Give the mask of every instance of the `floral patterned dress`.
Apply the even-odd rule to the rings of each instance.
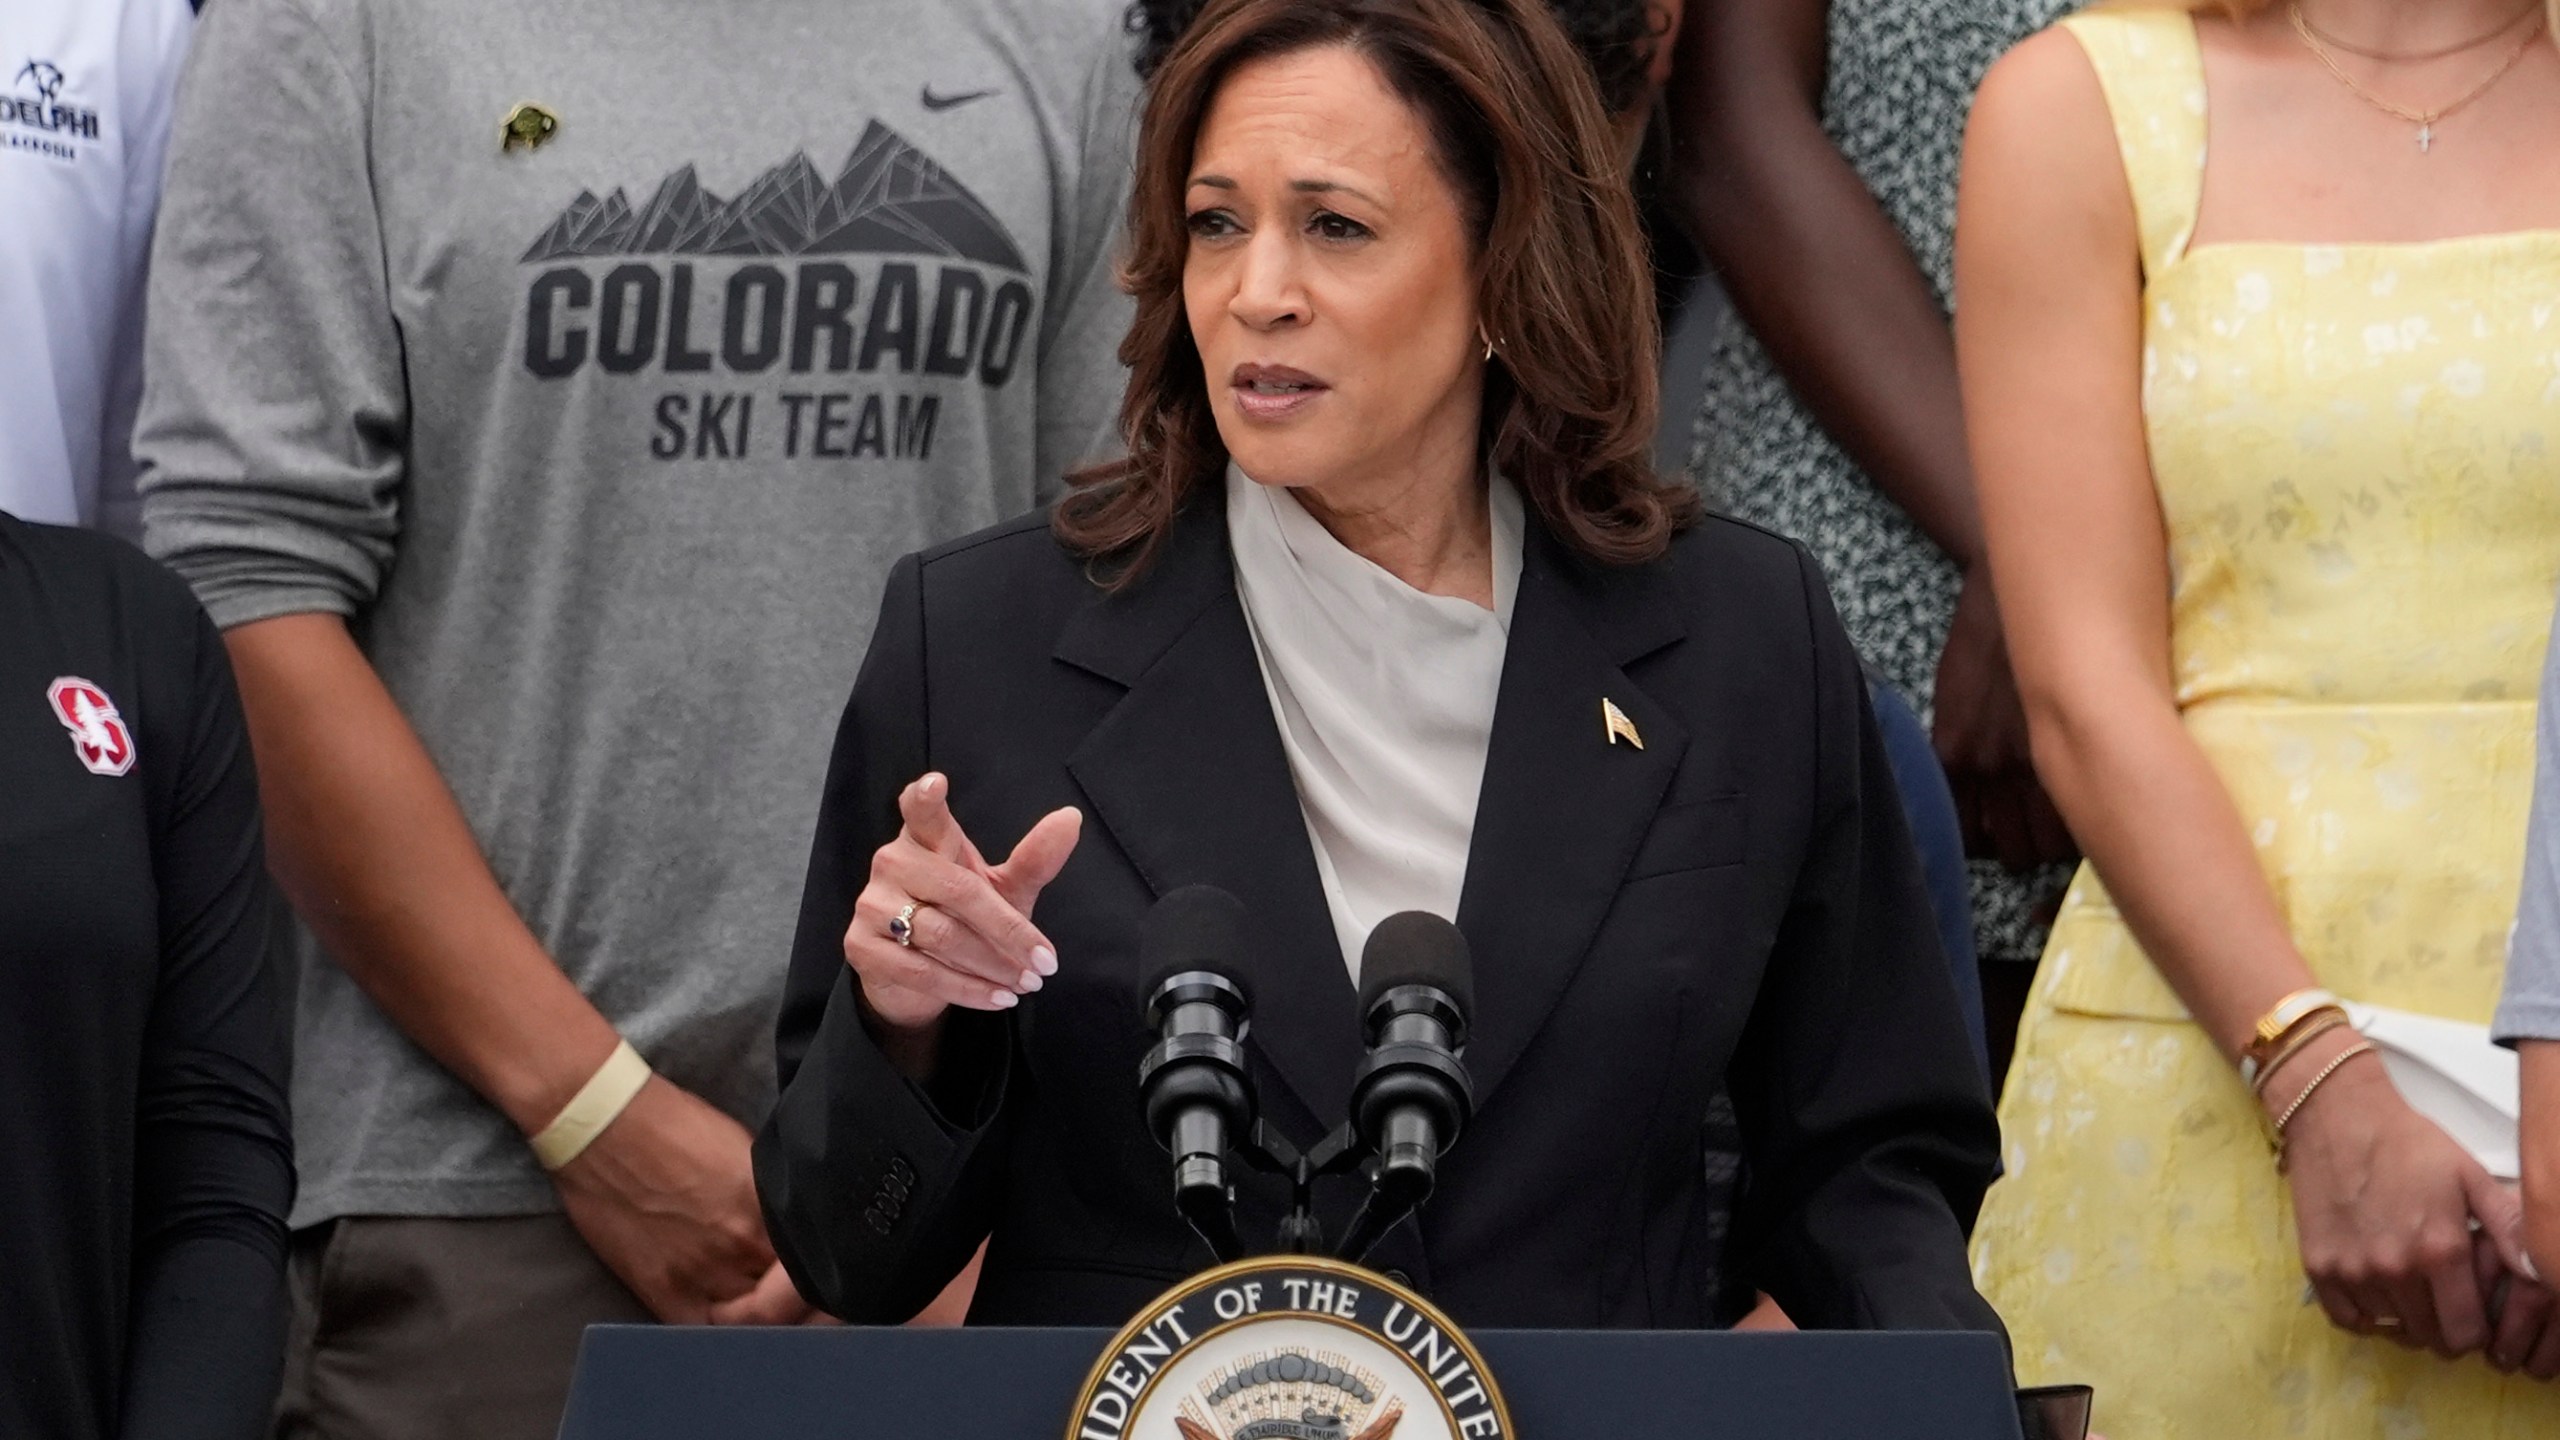
[[[1745,325],[1729,324],[1709,368],[1689,466],[1715,507],[1803,541],[1822,565],[1847,631],[1867,664],[1927,718],[1932,714],[1935,671],[1952,619],[1959,577],[1951,560],[1841,452],[1800,405]],[[1824,121],[1832,138],[1896,224],[1944,308],[1950,301],[1956,180],[1964,124],[1979,80],[1998,55],[2069,8],[2070,0],[1831,0]],[[2033,961],[2045,944],[2042,921],[2069,874],[2065,866],[2017,876],[1990,861],[1974,861],[1972,869],[1976,947],[1983,959]]]
[[[2110,106],[2140,225],[2145,279],[2143,407],[2171,565],[2171,645],[2180,714],[2247,825],[2288,930],[2323,985],[2348,998],[2485,1024],[2496,998],[2532,789],[2537,691],[2560,573],[2560,231],[2480,236],[2420,244],[2189,243],[2205,164],[2206,93],[2192,19],[2178,10],[2108,10],[2064,21],[2094,63]],[[2010,1324],[2021,1381],[2095,1382],[2099,1427],[2116,1440],[2299,1435],[2330,1439],[2560,1437],[2560,1386],[2500,1377],[2477,1358],[2451,1363],[2337,1330],[2306,1297],[2291,1207],[2249,1092],[2144,955],[2093,872],[2083,870],[2063,903],[2001,1106],[2007,1176],[1992,1190],[1975,1235],[1976,1278]]]

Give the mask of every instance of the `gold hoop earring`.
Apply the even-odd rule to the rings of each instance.
[[[1495,345],[1480,326],[1479,337],[1484,342],[1483,359],[1488,362],[1492,361],[1495,357]]]

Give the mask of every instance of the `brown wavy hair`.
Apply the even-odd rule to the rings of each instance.
[[[1693,488],[1656,477],[1651,464],[1659,348],[1648,254],[1606,117],[1583,61],[1540,0],[1212,0],[1151,77],[1141,124],[1120,284],[1137,302],[1120,354],[1131,375],[1120,418],[1126,456],[1075,471],[1052,519],[1054,532],[1115,588],[1143,572],[1187,500],[1228,463],[1184,307],[1183,276],[1190,240],[1183,201],[1198,131],[1225,77],[1243,63],[1330,45],[1354,48],[1426,123],[1441,167],[1459,193],[1476,251],[1478,315],[1498,354],[1486,373],[1480,454],[1515,484],[1540,519],[1572,550],[1602,563],[1633,564],[1657,558],[1699,511]]]

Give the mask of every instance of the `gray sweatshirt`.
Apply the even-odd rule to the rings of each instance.
[[[2560,1041],[2560,616],[2555,616],[2553,637],[2541,683],[2537,723],[2537,760],[2517,917],[2510,933],[2503,995],[2492,1021],[2493,1036],[2508,1045],[2523,1040]]]
[[[149,549],[183,574],[222,627],[298,612],[341,613],[443,772],[508,898],[563,969],[663,1074],[752,1125],[771,1103],[770,1035],[833,726],[865,648],[881,581],[895,556],[1028,509],[1106,442],[1124,380],[1115,356],[1127,314],[1110,276],[1137,90],[1110,0],[225,0],[207,8],[181,90],[152,279],[141,455]],[[408,1041],[303,935],[293,1098],[303,1178],[296,1225],[348,1214],[492,1215],[554,1208],[554,1192],[507,1121]]]

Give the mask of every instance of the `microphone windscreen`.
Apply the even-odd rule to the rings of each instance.
[[[1387,917],[1374,928],[1363,948],[1360,975],[1360,1010],[1365,1016],[1387,990],[1403,985],[1426,985],[1440,989],[1455,1002],[1462,1017],[1473,1017],[1472,964],[1466,939],[1455,923],[1424,911],[1406,911]]]
[[[1166,979],[1186,971],[1210,971],[1226,978],[1252,1000],[1242,964],[1242,946],[1247,912],[1241,901],[1225,890],[1205,884],[1179,888],[1163,896],[1149,911],[1142,926],[1140,956],[1145,982],[1139,998],[1151,998]]]

